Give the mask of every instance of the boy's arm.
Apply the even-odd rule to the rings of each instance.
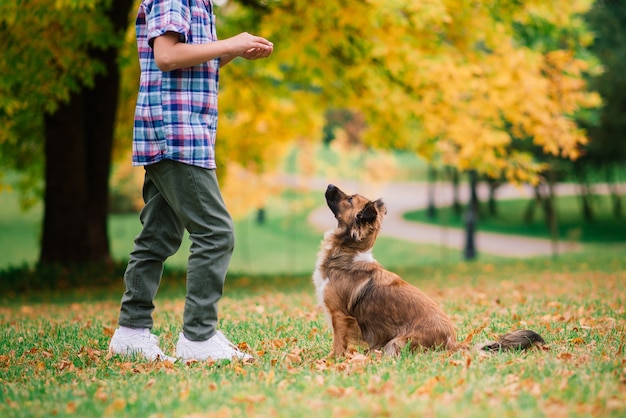
[[[180,41],[179,34],[172,32],[166,32],[165,34],[154,39],[153,47],[155,60],[159,69],[165,72],[197,65],[216,58],[221,57],[221,66],[225,65],[237,56],[241,56],[248,59],[257,59],[269,56],[273,50],[273,43],[261,37],[255,36],[245,32],[230,38],[204,44],[188,44]]]
[[[222,55],[220,58],[220,67],[222,67],[224,66],[236,58],[236,56],[230,55]]]
[[[239,55],[241,57],[251,60],[255,60],[260,58],[264,58],[273,52],[273,44],[271,49],[268,54],[265,49],[259,48],[252,48],[245,52]],[[220,67],[223,67],[237,57],[237,56],[233,55],[222,55],[220,58]]]

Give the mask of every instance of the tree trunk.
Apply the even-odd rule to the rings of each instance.
[[[581,200],[583,216],[583,219],[588,222],[593,221],[594,217],[593,207],[592,202],[592,193],[589,184],[583,179],[580,184],[581,188]]]
[[[479,203],[477,188],[478,190],[478,175],[476,170],[470,170],[470,204],[477,218],[480,214],[480,201]]]
[[[434,167],[430,163],[428,166],[428,187],[427,194],[428,192],[427,200],[428,198],[427,214],[427,218],[432,220],[436,218],[437,214],[437,211],[435,203],[435,191],[436,187],[437,173]]]
[[[544,213],[544,218],[547,226],[550,231],[551,225],[551,221],[554,216],[554,210],[553,201],[551,197],[551,189],[550,180],[548,180],[547,189],[548,187],[547,196],[541,197],[542,206]]]
[[[109,240],[107,235],[108,181],[110,166],[118,77],[117,71],[109,71],[106,76],[99,77],[94,88],[90,90],[85,89],[71,96],[69,103],[63,105],[52,115],[47,116],[45,121],[46,149],[46,181],[44,223],[40,262],[46,264],[76,264],[91,262],[110,262]]]
[[[478,221],[478,213],[477,182],[477,174],[476,170],[470,170],[469,173],[470,201],[468,204],[464,219],[465,225],[465,243],[463,255],[465,260],[474,260],[477,256],[477,252],[475,242],[475,237],[476,225]]]
[[[493,217],[497,217],[497,208],[496,191],[501,184],[498,180],[491,179],[489,182],[489,198],[488,202],[489,214]]]
[[[616,219],[622,219],[622,206],[621,197],[619,193],[619,189],[617,185],[613,183],[609,183],[608,185],[612,202],[613,214]]]
[[[548,198],[546,199],[549,204],[549,210],[546,211],[546,220],[547,220],[551,238],[552,256],[557,258],[558,254],[559,233],[558,232],[558,219],[556,206],[554,186],[555,184],[555,173],[553,169],[550,169],[548,179]]]
[[[87,190],[89,181],[86,174],[86,167],[84,135],[84,98],[82,93],[72,95],[69,102],[61,105],[53,115],[46,116],[45,123],[45,171],[46,183],[44,199],[45,203],[43,231],[40,262],[46,264],[65,264],[85,260],[89,252],[87,203],[88,199]]]
[[[613,214],[616,219],[621,219],[622,215],[622,206],[621,197],[619,192],[619,188],[615,182],[615,178],[613,173],[614,167],[610,166],[611,167],[605,167],[605,176],[606,182],[608,186],[612,202]]]
[[[541,202],[541,196],[540,192],[539,185],[535,185],[533,188],[534,192],[534,198],[529,200],[528,204],[524,212],[523,220],[526,224],[530,224],[534,221],[535,211],[536,204]]]
[[[575,176],[580,187],[580,199],[583,218],[586,221],[592,221],[594,218],[593,206],[592,201],[592,193],[591,188],[589,184],[588,177],[588,173],[586,168],[584,165],[575,170]]]
[[[459,182],[460,184],[459,174],[458,170],[451,166],[451,172],[453,188],[453,206],[454,212],[456,216],[461,216],[462,212],[462,207],[460,199]]]
[[[107,70],[95,78],[93,88],[84,87],[79,91],[71,95],[69,102],[61,104],[55,113],[45,116],[45,173],[46,179],[44,220],[40,259],[41,264],[72,265],[94,262],[110,262],[109,242],[107,232],[108,186],[114,126],[118,97],[120,76],[117,62],[118,50],[112,47],[106,50],[93,50],[92,56],[103,63]],[[117,33],[125,29],[128,23],[128,14],[133,0],[115,0],[108,13]]]

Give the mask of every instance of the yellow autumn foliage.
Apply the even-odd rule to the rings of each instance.
[[[218,136],[218,161],[225,179],[224,192],[229,195],[241,195],[247,188],[261,196],[273,189],[263,179],[277,170],[282,159],[295,144],[320,143],[325,111],[342,107],[363,115],[366,125],[362,140],[368,146],[385,150],[406,149],[462,170],[474,169],[494,177],[504,176],[507,180],[536,182],[544,165],[525,149],[515,149],[513,139],[539,147],[547,154],[575,160],[587,140],[585,133],[578,128],[572,117],[580,110],[600,106],[599,95],[587,91],[583,75],[594,65],[574,52],[593,39],[581,23],[580,15],[590,8],[592,0],[526,0],[504,0],[496,2],[481,0],[370,0],[354,2],[286,0],[263,3],[266,9],[255,22],[257,28],[240,27],[235,29],[252,31],[273,41],[276,49],[269,59],[251,62],[236,60],[222,71]],[[572,28],[580,35],[556,49],[525,45],[516,38],[515,29],[538,20],[556,28]],[[233,33],[232,25],[247,11],[236,1],[215,9],[219,19]],[[257,207],[264,199],[251,196],[238,204],[238,208]]]

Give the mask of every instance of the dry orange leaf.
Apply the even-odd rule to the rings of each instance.
[[[76,413],[77,407],[76,402],[72,401],[71,401],[66,404],[66,413],[71,414],[72,414]]]
[[[115,413],[123,410],[126,406],[126,401],[120,398],[116,399],[106,408],[105,413],[107,415],[115,415]]]
[[[345,387],[330,386],[325,392],[332,396],[340,398],[345,397],[350,395],[356,391],[356,389],[352,387],[344,388]]]
[[[435,376],[430,378],[422,385],[415,392],[416,395],[430,395],[439,382],[444,382],[445,378],[442,376]]]
[[[260,402],[262,402],[266,400],[266,396],[262,394],[252,394],[254,395],[238,396],[233,398],[233,401],[241,403],[245,403],[254,404]]]

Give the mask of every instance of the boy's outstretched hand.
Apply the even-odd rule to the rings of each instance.
[[[246,59],[253,60],[268,57],[273,51],[273,43],[262,37],[252,35],[246,32],[240,34],[228,39],[233,49],[234,55],[242,57]]]
[[[251,60],[254,60],[267,57],[273,52],[273,46],[269,49],[257,48],[253,48],[240,55],[243,58]]]

